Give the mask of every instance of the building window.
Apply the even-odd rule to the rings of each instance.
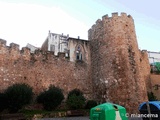
[[[77,53],[76,56],[77,61],[78,60],[82,60],[82,54],[81,53]]]
[[[55,46],[54,45],[50,45],[50,51],[55,51]]]
[[[76,52],[76,60],[82,60],[82,54],[80,46],[78,46]]]
[[[57,39],[57,35],[55,35],[55,39]]]

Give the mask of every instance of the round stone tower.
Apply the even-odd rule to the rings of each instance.
[[[125,13],[121,13],[120,17],[117,13],[112,13],[112,17],[108,17],[108,15],[103,16],[101,21],[99,18],[96,22],[88,32],[88,38],[90,42],[91,48],[91,65],[93,85],[93,93],[94,91],[93,97],[100,102],[107,102],[105,101],[111,102],[122,105],[122,106],[126,107],[128,112],[133,113],[137,112],[138,110],[139,103],[149,100],[147,98],[147,94],[145,82],[141,69],[140,50],[139,52],[136,36],[134,22],[133,18]]]

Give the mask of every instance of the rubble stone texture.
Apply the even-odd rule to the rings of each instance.
[[[145,80],[146,75],[148,75],[148,68],[146,71],[142,71],[147,67],[142,68],[141,64],[146,62],[147,64],[142,65],[149,65],[148,59],[144,53],[139,52],[136,36],[133,18],[129,14],[128,16],[123,12],[119,17],[117,13],[112,13],[112,17],[108,17],[108,15],[103,16],[101,21],[99,18],[96,22],[88,32],[88,36],[90,41],[91,47],[91,63],[93,86],[94,99],[96,99],[102,102],[108,101],[122,105],[126,107],[128,112],[134,113],[137,112],[138,107],[141,102],[147,101],[147,94]]]

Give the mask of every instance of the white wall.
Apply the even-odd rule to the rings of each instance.
[[[156,62],[160,62],[160,52],[152,52],[148,51],[149,62],[152,63]]]
[[[37,49],[39,48],[32,46],[34,45],[27,44],[26,48],[27,46],[29,48],[31,53],[34,53],[36,49]]]
[[[70,61],[74,62],[75,60],[75,50],[76,44],[72,42],[74,42],[75,41],[71,40],[69,42],[69,46],[70,54],[69,52],[70,56]]]
[[[61,39],[65,39],[67,37],[62,37],[62,36],[58,34],[54,34],[50,33],[48,39],[49,37],[48,42],[48,51],[50,51],[52,50],[50,49],[52,44],[54,46],[54,50],[53,50],[55,55],[58,55],[58,52],[65,52],[65,48],[66,49],[69,47],[65,44],[63,44],[61,43],[65,41]]]

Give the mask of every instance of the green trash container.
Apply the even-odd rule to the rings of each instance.
[[[90,113],[90,120],[128,120],[128,118],[126,116],[126,109],[123,107],[119,105],[110,103],[103,103],[105,104],[101,104],[95,107],[91,108]]]

